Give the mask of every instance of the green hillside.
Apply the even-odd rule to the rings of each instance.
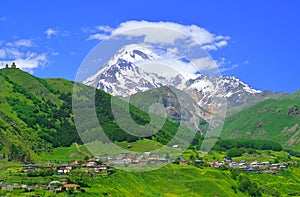
[[[0,135],[1,139],[0,144],[0,158],[7,160],[30,162],[39,161],[41,152],[48,152],[54,147],[68,147],[75,142],[81,143],[81,139],[78,134],[74,122],[74,118],[72,112],[72,102],[73,82],[62,79],[40,79],[18,69],[0,69]],[[113,141],[121,142],[124,141],[134,142],[142,138],[128,134],[123,131],[114,120],[114,117],[111,110],[111,96],[100,90],[95,90],[90,87],[80,85],[83,91],[87,89],[96,92],[96,98],[95,103],[97,116],[107,136]],[[163,144],[167,143],[173,136],[177,129],[178,124],[173,121],[167,120],[159,132],[149,139],[157,141]],[[130,115],[137,124],[145,124],[149,122],[151,116],[135,107],[130,106]],[[86,121],[81,129],[85,142],[97,140],[97,131],[93,125]],[[124,105],[122,101],[116,98],[118,109],[120,113],[124,112]],[[82,99],[89,99],[89,95],[81,95]]]
[[[0,72],[0,101],[1,105],[0,112],[0,118],[1,152],[1,156],[3,159],[27,162],[38,159],[36,155],[40,152],[47,151],[52,147],[63,145],[68,146],[73,140],[79,140],[77,135],[73,133],[73,128],[70,123],[70,114],[66,111],[71,107],[67,105],[67,94],[61,94],[57,91],[49,86],[45,80],[39,79],[24,72],[18,69],[2,69]]]
[[[284,147],[288,149],[300,150],[300,92],[296,92],[296,93],[288,95],[281,99],[272,99],[264,101],[246,109],[239,112],[227,118],[224,125],[222,133],[222,138],[243,138],[264,139],[273,141],[278,142]]]

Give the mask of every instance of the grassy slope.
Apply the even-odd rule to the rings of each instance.
[[[169,165],[158,170],[145,173],[131,173],[122,171],[118,171],[115,174],[111,175],[109,179],[96,179],[93,188],[86,190],[94,194],[93,196],[106,193],[109,195],[118,196],[186,196],[188,193],[188,196],[244,196],[242,193],[236,194],[229,188],[236,183],[231,178],[230,180],[228,172],[221,172],[214,169],[201,169],[188,166]]]
[[[164,167],[158,170],[144,173],[134,173],[117,170],[113,175],[101,175],[90,176],[84,173],[81,179],[91,187],[83,187],[87,192],[76,195],[77,196],[145,196],[197,196],[212,197],[216,196],[223,197],[233,197],[248,196],[240,192],[235,193],[231,186],[238,186],[238,181],[234,179],[229,171],[211,168],[210,167],[198,168],[186,165],[182,166],[172,164]],[[242,174],[249,177],[252,182],[256,182],[264,196],[272,196],[276,193],[280,193],[283,196],[289,196],[289,194],[300,194],[300,168],[291,167],[288,170],[281,172],[281,175],[255,174]],[[17,183],[28,183],[35,184],[37,183],[46,184],[53,180],[59,180],[66,177],[57,175],[49,177],[27,177],[26,174],[18,174],[17,171],[22,167],[19,165],[12,164],[8,169],[0,171],[0,180],[8,180],[10,184]],[[76,179],[76,175],[72,173],[69,177],[72,180]],[[33,195],[38,193],[25,193],[19,196]],[[40,195],[45,197],[47,193],[41,190]],[[51,196],[66,196],[66,192],[61,194]]]
[[[171,164],[157,170],[148,172],[129,172],[118,170],[114,173],[108,176],[103,174],[91,176],[88,174],[83,174],[82,180],[91,187],[83,187],[87,192],[76,195],[77,196],[173,196],[247,196],[243,193],[239,192],[235,193],[231,186],[238,186],[238,180],[234,180],[229,170],[223,170],[206,167],[198,168],[186,165],[183,166]],[[264,196],[272,196],[276,193],[280,193],[283,196],[288,196],[288,194],[293,194],[300,193],[300,171],[299,167],[289,167],[286,171],[282,171],[280,175],[254,174],[242,174],[249,177],[252,182],[256,182]],[[52,180],[60,180],[66,176],[38,177],[28,177],[23,174],[14,173],[20,169],[21,165],[17,163],[2,162],[0,165],[1,169],[0,174],[0,180],[9,180],[9,183],[41,183],[46,184]],[[245,154],[241,157],[234,158],[235,161],[246,160],[247,162],[256,161],[269,161],[273,163],[275,158],[281,161],[300,161],[299,158],[294,157],[288,158],[288,155],[283,151],[279,152],[269,151],[259,151],[261,154],[254,158]],[[74,143],[71,147],[59,148],[54,149],[52,156],[46,155],[44,157],[64,162],[71,158],[75,160],[77,155],[79,160],[85,155],[80,155]],[[226,152],[218,152],[214,151],[204,157],[202,161],[206,162],[223,159]],[[75,180],[78,175],[83,173],[76,170],[69,175],[70,180]],[[139,146],[140,142],[131,143],[132,147]],[[84,146],[80,146],[80,150],[87,151]],[[40,194],[44,196],[49,193],[41,191]],[[27,195],[33,195],[37,193],[27,193]],[[64,196],[67,194],[64,193],[57,196]],[[153,143],[148,140],[149,146]]]
[[[92,156],[89,150],[93,150],[91,152],[96,153],[97,156],[102,155],[106,155],[108,152],[111,153],[113,152],[112,147],[111,145],[104,144],[98,141],[94,142],[88,143],[84,145],[79,145],[77,149],[75,143],[71,145],[73,146],[67,147],[60,147],[56,148],[49,152],[44,152],[40,154],[40,157],[46,162],[55,160],[58,162],[70,162],[76,160],[82,160],[87,156]],[[116,144],[125,150],[141,152],[141,153],[157,149],[163,145],[158,142],[152,140],[144,139],[143,140],[139,140],[135,142],[116,142]],[[127,147],[130,145],[130,148]],[[116,153],[118,153],[117,150]]]
[[[299,137],[300,125],[300,115],[288,115],[289,111],[292,107],[296,106],[300,107],[299,93],[295,93],[286,97],[282,99],[278,100],[273,99],[264,101],[246,109],[239,112],[227,118],[224,125],[223,130],[221,134],[223,138],[246,138],[263,139],[272,140],[280,143],[284,146],[291,149],[300,150],[300,141]]]
[[[71,145],[73,146],[67,147],[59,147],[54,149],[50,152],[44,152],[40,154],[41,158],[46,161],[56,160],[58,162],[71,162],[75,160],[83,160],[83,159],[86,155],[90,155],[88,151],[82,147],[81,147],[80,151],[77,149],[75,143]],[[85,153],[87,154],[82,154]]]

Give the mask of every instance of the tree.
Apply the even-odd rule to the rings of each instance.
[[[68,190],[68,194],[74,194],[74,188],[73,187],[69,187]]]
[[[231,157],[229,158],[233,157],[237,157],[242,156],[243,152],[243,149],[239,148],[232,148],[234,149],[230,149],[227,154],[227,157]]]
[[[262,196],[261,192],[258,187],[256,183],[251,182],[249,178],[247,176],[243,175],[244,176],[239,176],[239,177],[238,181],[239,179],[238,188],[239,190],[244,193],[248,193],[251,196],[258,197]]]

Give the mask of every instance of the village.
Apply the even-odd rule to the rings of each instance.
[[[232,159],[230,158],[226,158],[226,157],[222,160],[224,161],[215,161],[209,162],[209,165],[214,168],[220,168],[223,166],[231,168],[240,169],[246,172],[255,173],[262,174],[260,173],[271,174],[279,174],[279,172],[277,172],[281,169],[286,169],[288,165],[287,164],[282,162],[278,163],[273,163],[273,164],[268,161],[261,162],[255,161],[251,162],[247,162],[243,160],[239,162],[232,161]]]
[[[114,172],[106,164],[102,163],[99,159],[95,158],[91,158],[84,162],[80,161],[74,161],[69,163],[55,164],[56,161],[51,161],[51,165],[43,166],[39,166],[35,164],[24,164],[22,168],[16,173],[22,173],[27,174],[28,177],[36,177],[40,176],[42,177],[56,175],[68,175],[71,171],[75,170],[79,170],[83,173],[94,173],[98,174],[103,173],[109,173]],[[35,185],[28,185],[25,183],[17,183],[9,184],[4,180],[0,181],[0,189],[6,191],[10,191],[20,189],[24,189],[28,191],[38,188],[51,191],[51,192],[56,193],[71,190],[77,191],[84,192],[80,185],[72,183],[70,183],[70,180],[66,178],[61,179],[53,180],[46,185],[41,184]]]
[[[130,154],[126,153],[122,154],[118,154],[112,157],[108,156],[96,156],[85,161],[75,161],[68,163],[63,163],[55,161],[49,161],[49,165],[44,166],[40,166],[35,164],[24,164],[22,168],[17,173],[27,174],[28,177],[48,176],[57,175],[56,177],[60,175],[67,175],[73,171],[77,170],[83,173],[91,174],[109,174],[114,173],[113,166],[122,166],[126,167],[129,165],[137,165],[156,164],[161,163],[166,164],[171,161],[168,159],[158,157],[150,152],[145,152],[142,154]],[[39,185],[28,185],[25,183],[16,183],[10,184],[5,180],[0,180],[0,186],[1,190],[8,191],[23,189],[29,191],[38,188],[50,191],[54,193],[58,193],[71,190],[75,191],[84,192],[84,191],[79,184],[71,183],[68,179],[64,178],[50,181],[47,185],[37,184]]]
[[[234,161],[230,158],[225,157],[222,161],[216,161],[204,162],[200,159],[186,160],[182,157],[177,158],[176,160],[172,160],[169,158],[162,158],[150,152],[145,152],[142,154],[130,154],[128,153],[118,154],[114,156],[96,156],[85,161],[75,161],[68,163],[55,164],[56,161],[51,161],[52,164],[45,166],[39,166],[35,164],[24,164],[19,173],[26,173],[29,177],[40,176],[67,175],[74,170],[78,170],[83,173],[96,174],[109,174],[114,173],[114,166],[123,167],[127,167],[130,165],[140,165],[167,164],[171,162],[180,165],[194,165],[198,167],[206,167],[204,166],[215,168],[226,168],[239,169],[247,173],[270,174],[278,175],[280,170],[288,168],[288,164],[284,163],[271,163],[268,161],[261,162],[255,161],[251,162],[241,161],[238,162]],[[65,178],[53,180],[46,185],[28,185],[25,183],[17,183],[9,184],[4,180],[0,180],[0,186],[1,190],[9,191],[21,189],[31,190],[35,188],[39,188],[56,193],[62,192],[70,190],[81,192],[84,192],[80,185],[71,182]]]

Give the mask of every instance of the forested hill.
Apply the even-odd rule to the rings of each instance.
[[[54,147],[69,146],[74,142],[82,143],[75,127],[72,112],[72,100],[73,82],[62,79],[40,79],[18,69],[6,68],[0,70],[0,158],[8,160],[31,162],[38,159],[38,154],[43,151],[49,151]],[[111,110],[111,96],[100,90],[96,90],[96,111],[99,120],[106,133],[112,141],[137,141],[139,138],[124,132],[115,122]],[[173,136],[172,132],[176,130],[177,124],[172,121],[167,121],[161,131],[151,138],[162,143],[166,143]],[[130,107],[130,113],[134,120],[139,124],[143,124],[149,122],[149,116],[146,112],[141,111],[134,107]],[[93,128],[87,128],[91,130],[87,132],[89,137],[93,140]],[[86,89],[91,87],[83,86]]]
[[[18,69],[2,69],[0,72],[0,131],[1,141],[0,147],[1,157],[10,160],[25,161],[30,161],[35,158],[36,154],[42,151],[48,151],[51,147],[62,146],[69,146],[72,142],[80,140],[76,132],[71,116],[71,95],[69,90],[72,86],[72,82],[60,79],[46,80],[37,78],[29,74]]]

